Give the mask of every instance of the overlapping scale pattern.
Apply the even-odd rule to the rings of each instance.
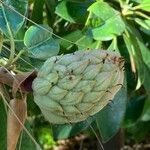
[[[121,87],[123,83],[124,78],[124,74],[123,69],[124,61],[121,56],[120,56],[114,52],[110,52],[102,50],[88,50],[86,51],[78,51],[74,53],[65,55],[57,56],[52,57],[47,60],[39,71],[37,78],[33,82],[34,99],[36,103],[40,108],[42,112],[46,119],[52,123],[56,124],[73,123],[85,120],[88,117],[97,113],[112,100]]]

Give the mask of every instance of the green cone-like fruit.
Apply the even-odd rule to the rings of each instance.
[[[33,81],[34,99],[36,103],[40,108],[42,112],[46,119],[52,123],[60,124],[69,123],[69,122],[73,123],[78,122],[84,120],[88,117],[98,112],[112,100],[114,96],[118,91],[123,83],[124,74],[123,69],[124,62],[122,58],[114,52],[110,52],[101,50],[93,50],[91,51],[80,51],[70,54],[60,56],[56,56],[52,57],[46,61],[40,70],[36,79]]]

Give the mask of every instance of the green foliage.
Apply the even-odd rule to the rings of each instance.
[[[98,1],[93,4],[88,8],[89,14],[89,16],[86,25],[89,26],[90,30],[89,33],[90,31],[92,35],[95,40],[106,41],[113,39],[116,36],[121,35],[121,34],[125,29],[125,25],[118,11],[117,11],[110,6],[109,5],[109,4],[104,2],[100,2]]]
[[[1,4],[0,5],[0,17],[1,19],[0,24],[0,28],[3,32],[5,35],[10,36],[9,34],[10,30],[9,32],[10,29],[14,34],[20,29],[23,24],[25,20],[26,19],[21,16],[17,14],[12,10],[6,6]],[[26,0],[18,1],[20,2],[13,0],[4,0],[3,2],[7,5],[12,7],[12,9],[14,9],[23,15],[25,15],[26,11],[27,11],[27,7],[28,1]]]
[[[1,143],[0,141],[0,147],[3,147],[5,150],[7,146],[6,147],[7,137],[6,131],[7,129],[7,116],[5,106],[2,99],[0,99],[0,119],[1,117],[0,126],[1,124],[0,133],[0,139]]]
[[[43,59],[45,60],[53,56],[58,54],[59,50],[59,43],[55,40],[52,38],[52,29],[48,27],[45,27],[45,31],[46,30],[44,33],[43,29],[40,28],[35,26],[31,26],[26,32],[24,36],[24,43],[27,48],[28,51],[31,55],[31,57],[39,59]]]
[[[72,1],[68,0],[64,0],[62,1],[57,5],[55,13],[57,14],[64,19],[70,22],[76,23],[74,22],[83,23],[85,22],[88,15],[87,8],[92,4],[92,0],[76,1],[70,0]],[[93,1],[94,3],[94,0]]]
[[[95,49],[106,49],[110,51],[116,50],[118,52],[124,57],[126,62],[125,66],[127,83],[127,91],[123,90],[119,92],[109,105],[93,117],[81,122],[74,124],[57,125],[52,126],[55,139],[67,138],[75,135],[89,128],[92,122],[96,121],[97,125],[93,128],[99,131],[104,142],[106,142],[116,134],[123,122],[123,127],[126,129],[128,136],[139,141],[144,139],[150,130],[150,48],[150,14],[150,0],[133,0],[129,1],[119,0],[112,1],[106,0],[105,1],[101,0],[62,0],[58,2],[54,0],[17,0],[0,0],[0,65],[5,67],[14,74],[23,73],[27,71],[38,70],[43,65],[44,61],[50,57],[60,54],[65,54],[81,50],[83,51],[88,48]],[[1,119],[0,140],[1,138],[0,147],[6,147],[6,141],[6,112],[2,100],[0,100],[0,111]],[[40,112],[33,100],[32,92],[28,97],[28,109],[29,115],[28,120],[30,120],[32,125],[34,125],[34,120],[40,120]],[[32,143],[24,141],[28,147],[28,149],[34,149]],[[40,126],[40,134],[42,139],[43,132],[48,132],[44,130],[44,126]],[[126,107],[126,99],[128,99],[127,108]],[[124,118],[124,112],[126,109],[126,113]],[[12,95],[9,91],[9,93],[12,98]],[[32,128],[34,133],[35,128]],[[43,124],[46,122],[44,119]],[[35,136],[35,140],[38,140]]]
[[[112,102],[110,101],[109,105],[108,105],[101,111],[96,115],[96,120],[95,120],[97,124],[100,134],[102,138],[103,142],[108,142],[117,132],[120,128],[122,121],[122,119],[124,116],[126,108],[126,101],[127,97],[126,90],[123,88],[120,89],[120,90],[115,96]]]

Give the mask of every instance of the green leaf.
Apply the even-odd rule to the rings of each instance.
[[[83,35],[81,31],[80,30],[76,30],[76,31],[71,32],[67,34],[64,36],[62,37],[65,39],[72,41],[74,43],[75,43],[82,38]],[[71,48],[74,44],[66,42],[66,41],[59,40],[60,44],[63,48],[63,49],[67,49],[65,50],[69,49],[70,46]]]
[[[146,70],[145,65],[143,61],[141,51],[137,41],[138,37],[138,33],[135,28],[134,29],[131,25],[127,24],[128,26],[128,30],[129,30],[127,35],[123,35],[126,46],[130,55],[130,59],[132,59],[132,65],[134,64],[136,68],[136,69],[138,72],[138,81],[136,89],[139,89],[143,83],[144,83]]]
[[[149,79],[150,73],[150,68],[147,67],[147,65],[145,65],[145,62],[143,66],[144,70],[144,74],[143,72],[144,76],[144,80],[143,84],[145,89],[147,93],[148,94],[149,94],[150,88],[150,77]]]
[[[1,98],[0,101],[0,119],[1,117],[0,124],[0,147],[4,149],[4,150],[8,148],[6,148],[7,138],[7,133],[6,135],[7,131],[7,116],[3,101],[2,100]]]
[[[138,7],[143,10],[146,11],[150,12],[150,1],[148,0],[142,0],[139,6]]]
[[[103,44],[99,41],[93,41],[91,37],[85,36],[83,35],[81,39],[79,41],[78,39],[77,45],[78,43],[77,47],[78,45],[78,50],[94,49],[100,48],[102,45]]]
[[[63,48],[64,49],[66,50],[62,52],[67,52],[73,49],[73,51],[75,50],[74,46],[76,43],[78,47],[78,51],[79,50],[85,49],[84,50],[87,48],[95,48],[95,45],[94,44],[98,42],[93,42],[93,39],[90,37],[86,36],[81,32],[83,31],[77,30],[72,32],[71,31],[68,35],[67,33],[65,36],[62,37],[65,39],[72,41],[74,44],[69,43],[65,41],[60,40],[60,44]]]
[[[126,115],[125,113],[124,123],[124,127],[127,128],[134,125],[140,118],[141,115],[143,110],[145,100],[145,96],[143,95],[139,96],[135,96],[130,99],[129,100],[127,104]]]
[[[126,90],[123,88],[120,89],[120,90],[115,96],[112,102],[108,103],[110,104],[108,105],[98,113],[97,112],[96,118],[96,122],[103,142],[107,142],[108,141],[117,133],[120,128],[124,115],[126,109],[126,105],[127,95]]]
[[[57,5],[55,13],[61,17],[66,20],[74,23],[76,22],[83,23],[85,22],[88,15],[87,8],[91,5],[94,0],[85,0],[84,2],[80,1],[72,1],[68,0],[64,0],[62,1]]]
[[[11,28],[10,29],[14,34],[20,29],[23,24],[25,20],[25,18],[21,16],[14,11],[13,10],[13,9],[17,11],[23,15],[25,15],[25,14],[27,10],[28,0],[22,0],[18,1],[14,0],[3,0],[3,3],[7,4],[6,5],[4,5],[0,3],[0,17],[1,19],[0,24],[0,28],[4,33],[4,34],[8,36],[9,35],[8,31],[9,29],[7,28]],[[8,7],[6,6],[7,5],[8,5]]]
[[[150,70],[150,50],[146,47],[144,43],[139,40],[138,39],[138,43],[141,50],[143,60]]]
[[[136,21],[139,25],[148,30],[150,30],[150,20],[144,20],[137,18],[135,18],[135,23]]]
[[[47,40],[47,38],[51,38],[52,36],[52,34],[53,30],[47,26],[41,26],[43,27],[50,31],[50,32],[44,30],[39,27],[33,26],[32,26],[26,31],[25,35],[24,40],[25,45],[28,47],[30,47],[36,45],[38,43],[42,43],[42,42]]]
[[[104,41],[110,40],[117,36],[121,35],[122,33],[125,29],[125,25],[118,11],[117,11],[107,4],[108,3],[97,1],[99,2],[96,2],[88,8],[88,10],[90,13],[90,15],[88,19],[87,24],[89,27],[89,33],[90,31],[92,35],[95,40],[99,40]]]
[[[94,119],[94,117],[90,117],[88,118],[84,121],[74,124],[70,124],[58,125],[52,125],[53,135],[55,140],[58,139],[56,140],[61,139],[63,139],[76,135],[87,128],[91,124]]]
[[[143,112],[141,118],[142,121],[150,121],[150,95],[146,100],[144,106]]]
[[[137,141],[135,142],[139,142],[146,139],[146,135],[147,137],[150,132],[150,121],[146,122],[140,121],[139,119],[139,121],[134,124],[135,125],[128,127],[130,128],[126,128],[126,134],[127,132],[132,140],[133,140],[133,139]]]
[[[150,71],[150,49],[148,49],[145,45],[147,44],[145,44],[140,40],[137,38],[137,44],[139,47],[141,51],[142,58],[144,63],[143,62],[143,66],[140,66],[144,68],[144,73],[143,71],[144,77],[143,81],[144,79],[144,82],[143,82],[145,89],[146,89],[148,94],[149,94],[150,88],[150,77],[149,79]]]
[[[136,90],[137,89],[143,84],[148,93],[149,93],[150,89],[150,81],[149,77],[150,71],[149,69],[143,60],[143,56],[142,55],[146,52],[147,53],[144,49],[145,52],[140,52],[143,51],[142,46],[141,48],[142,44],[139,45],[139,41],[141,41],[140,37],[139,39],[139,34],[137,30],[130,25],[128,23],[128,27],[129,33],[128,31],[128,36],[126,35],[124,35],[124,40],[126,44],[126,46],[129,52],[131,58],[133,58],[136,68],[138,72],[138,81]]]
[[[128,95],[129,95],[135,91],[137,81],[135,77],[135,75],[132,70],[131,65],[131,63],[129,53],[126,47],[126,45],[125,45],[123,40],[122,39],[121,37],[121,43],[119,40],[118,44],[119,48],[119,51],[122,57],[126,60],[125,62],[125,66],[126,78]]]
[[[46,26],[42,26],[45,28],[48,30],[49,30],[49,32],[44,30],[40,28],[35,26],[31,26],[26,32],[24,38],[24,43],[26,46],[29,53],[30,55],[31,53],[31,57],[40,59],[44,60],[48,59],[48,58],[58,54],[59,52],[59,44],[56,40],[52,38],[52,29]]]
[[[145,28],[140,28],[140,30],[149,36],[150,36],[150,30],[146,30]]]
[[[117,38],[114,38],[108,48],[109,51],[113,51],[114,50],[118,52],[119,53],[118,45],[117,42]]]

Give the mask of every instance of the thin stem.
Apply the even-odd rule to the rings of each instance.
[[[144,18],[149,20],[150,18],[150,17],[145,14],[141,13],[143,12],[135,11],[135,15],[136,14]]]
[[[92,130],[96,137],[99,143],[102,150],[104,150],[104,148],[101,141],[100,140],[97,134],[91,124],[90,126],[91,130]]]
[[[78,45],[77,43],[84,39],[86,37],[84,36],[80,38],[73,44]],[[65,49],[68,50],[72,47],[74,46],[72,45],[71,45]]]
[[[141,6],[139,5],[135,6],[131,9],[133,10],[137,10],[141,8]]]
[[[143,5],[138,5],[133,7],[132,9],[134,10],[143,9],[141,8],[146,7],[150,6],[150,4],[141,4]]]
[[[99,40],[97,44],[96,45],[96,49],[99,49],[102,43],[103,42]]]
[[[13,58],[12,64],[16,62],[25,51],[26,50],[21,50],[14,59]]]
[[[20,40],[14,39],[14,42],[23,42],[23,40]],[[10,40],[9,39],[5,39],[2,41],[6,42],[10,42]]]
[[[90,11],[87,19],[85,23],[85,27],[88,26],[89,21],[92,15],[92,13]]]
[[[104,149],[103,145],[98,136],[96,132],[93,127],[92,128],[91,121],[90,123],[87,119],[86,121],[89,125],[89,126],[93,132],[97,139],[100,146],[102,150],[104,150]],[[90,117],[95,118],[93,116]]]
[[[113,40],[114,42],[114,48],[115,50],[118,49],[117,44],[117,38],[115,36]]]
[[[30,66],[36,70],[39,70],[37,68],[30,63],[26,61],[26,60],[21,57],[20,58],[20,59]],[[6,50],[10,51],[10,49],[3,45],[3,46]],[[17,56],[17,54],[14,55]]]

